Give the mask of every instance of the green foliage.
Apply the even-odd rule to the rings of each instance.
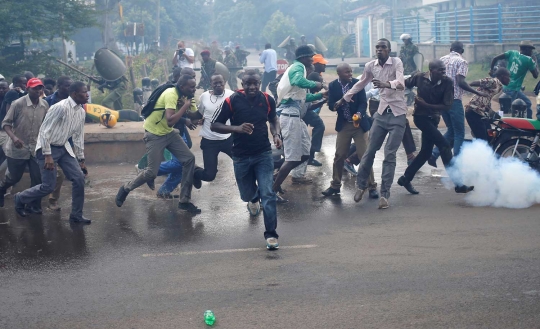
[[[290,35],[297,38],[298,34],[296,27],[295,20],[289,16],[285,16],[282,12],[278,10],[271,17],[264,28],[262,34],[266,41],[276,46],[283,41],[286,37]]]

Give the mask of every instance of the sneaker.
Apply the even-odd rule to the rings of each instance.
[[[458,193],[463,194],[468,193],[474,190],[474,186],[470,186],[463,185],[459,186],[456,186],[455,188],[455,192]]]
[[[435,168],[437,168],[437,162],[436,164],[437,159],[433,156],[432,156],[427,160],[429,161],[427,161],[429,165]]]
[[[389,208],[389,203],[387,198],[383,197],[382,196],[379,200],[379,204],[378,208],[381,209],[385,209]]]
[[[248,202],[247,205],[248,212],[249,212],[251,216],[255,216],[259,215],[261,209],[259,200],[258,202]]]
[[[331,196],[340,194],[340,189],[337,189],[330,187],[329,188],[322,192],[321,193],[325,196]]]
[[[309,164],[307,165],[319,167],[322,166],[322,163],[314,159],[313,159],[307,163]]]
[[[379,197],[379,195],[376,189],[372,189],[374,190],[369,190],[369,198],[372,199],[378,199]]]
[[[267,239],[266,240],[266,245],[268,250],[275,250],[279,249],[279,245],[278,240],[277,238],[269,238]]]
[[[277,203],[280,204],[288,203],[290,201],[286,199],[282,196],[282,193],[278,192],[276,194],[277,199]]]
[[[358,174],[356,170],[352,164],[347,160],[345,160],[344,165],[344,169],[352,175],[355,176],[359,175]]]
[[[124,186],[122,186],[120,187],[115,199],[116,205],[119,207],[121,207],[126,199],[129,193],[129,192],[125,190]]]
[[[354,196],[354,201],[357,202],[361,201],[366,190],[367,189],[357,189],[357,190]]]
[[[186,202],[188,203],[179,203],[178,206],[179,209],[186,211],[192,214],[199,214],[201,213],[201,209],[197,207],[193,204],[190,202]]]
[[[313,179],[303,176],[301,177],[292,177],[292,182],[295,184],[311,184],[313,183]]]

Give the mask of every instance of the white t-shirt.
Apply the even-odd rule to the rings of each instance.
[[[194,67],[194,63],[190,63],[184,56],[178,56],[177,54],[178,61],[177,65],[181,68],[187,67],[192,68]],[[193,49],[189,48],[185,48],[185,54],[188,56],[194,56],[194,52]]]
[[[223,95],[218,96],[214,95],[212,91],[206,91],[200,96],[199,101],[198,108],[204,119],[203,125],[199,135],[206,139],[213,140],[224,140],[230,137],[230,134],[222,134],[214,132],[210,129],[212,119],[215,113],[227,97],[231,96],[234,92],[228,89],[225,89]],[[230,124],[229,120],[226,124]]]

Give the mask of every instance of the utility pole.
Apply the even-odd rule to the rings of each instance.
[[[156,25],[157,23],[156,30],[156,45],[159,50],[160,46],[160,0],[157,0],[157,10]]]

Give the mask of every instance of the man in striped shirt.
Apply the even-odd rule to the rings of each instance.
[[[87,103],[89,97],[85,83],[78,81],[72,84],[69,89],[69,97],[52,106],[47,113],[40,128],[36,148],[36,158],[40,166],[42,183],[16,194],[15,199],[15,210],[22,217],[26,217],[25,204],[31,204],[52,193],[56,187],[57,165],[62,169],[67,179],[72,182],[72,210],[69,218],[71,222],[88,224],[92,221],[83,216],[84,194],[85,183],[84,179],[86,171],[84,152],[84,132],[85,112],[82,105]],[[68,141],[71,137],[73,141],[73,150]]]

